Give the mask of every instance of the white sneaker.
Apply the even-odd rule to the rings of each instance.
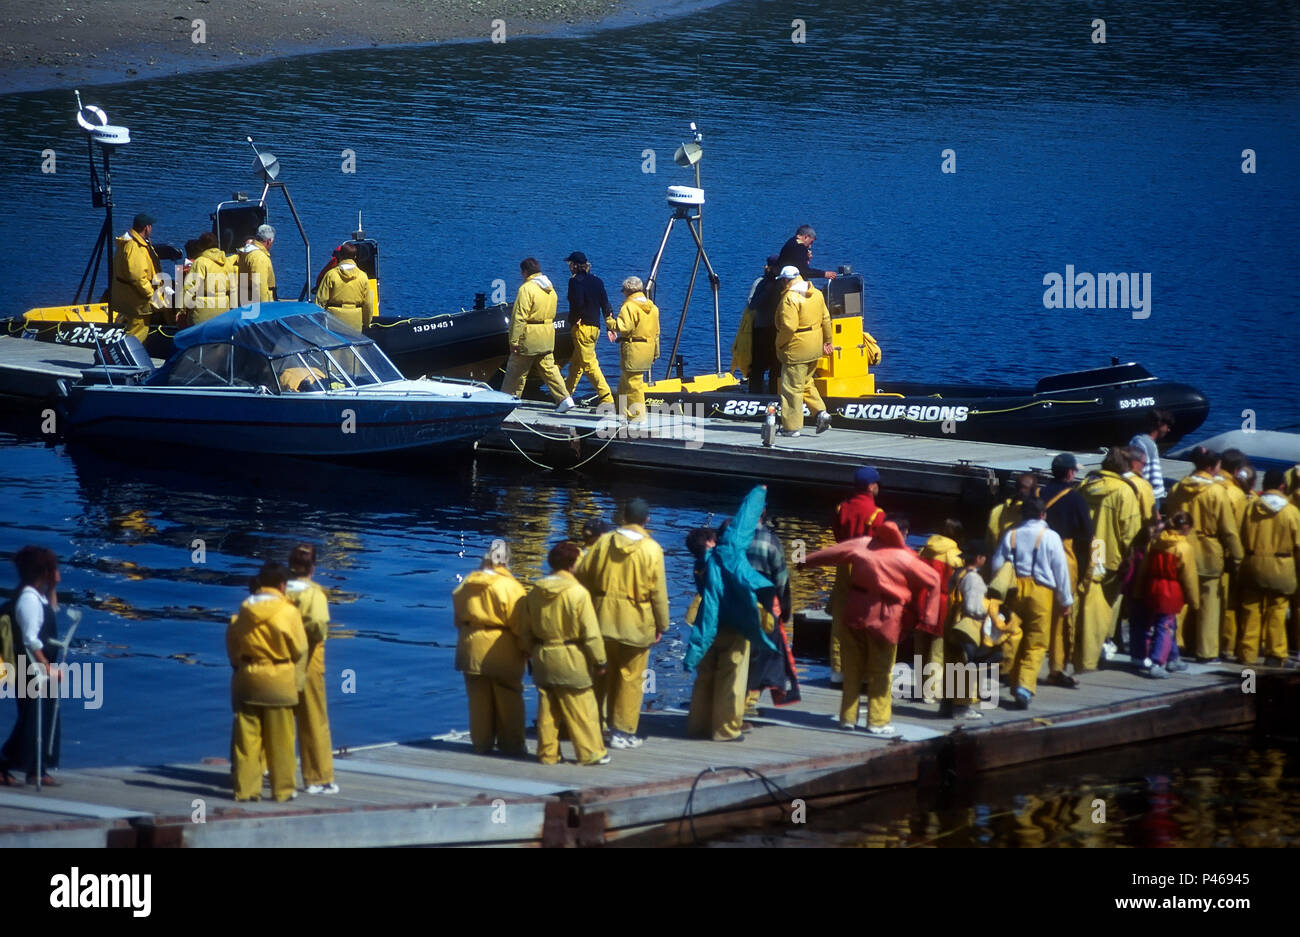
[[[1113,642],[1108,640],[1104,642],[1102,651],[1105,660],[1110,661],[1114,659],[1117,655],[1118,650],[1117,645]]]
[[[855,731],[855,727],[853,724],[846,722],[841,722],[839,725],[840,730],[843,731],[850,732]]]
[[[306,788],[306,793],[313,795],[322,795],[335,794],[339,793],[339,788],[336,783],[331,782],[323,785],[311,785]]]
[[[832,686],[842,686],[844,678],[842,672],[832,670],[829,681]]]
[[[599,759],[595,761],[584,763],[588,766],[593,766],[606,765],[611,763],[611,756],[607,753]]]
[[[611,737],[609,744],[610,748],[625,750],[640,747],[643,743],[641,739],[621,733],[614,733]]]
[[[893,738],[899,736],[899,732],[891,723],[878,726],[869,726],[867,732],[873,736],[885,738]]]
[[[555,412],[562,414],[567,412],[576,405],[572,396],[568,396],[556,405]]]

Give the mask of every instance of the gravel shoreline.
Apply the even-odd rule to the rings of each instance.
[[[506,38],[551,32],[566,27],[592,25],[616,15],[655,18],[657,5],[615,0],[314,0],[303,4],[258,0],[27,0],[9,4],[0,16],[0,86],[6,93],[142,80],[329,50],[423,44],[460,39],[490,39],[497,19],[503,21]]]

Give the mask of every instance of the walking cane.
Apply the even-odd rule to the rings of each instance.
[[[52,639],[48,642],[58,647],[57,663],[61,672],[74,636],[82,616],[80,609],[71,608],[66,612],[70,623],[69,629],[62,640]],[[55,694],[52,716],[51,736],[46,754],[52,757],[55,734],[58,730],[59,706],[62,693]]]

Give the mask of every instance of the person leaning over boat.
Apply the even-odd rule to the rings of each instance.
[[[1297,571],[1300,566],[1300,510],[1288,502],[1283,472],[1277,468],[1265,471],[1262,493],[1246,511],[1241,534],[1245,556],[1240,572],[1240,603],[1238,616],[1241,627],[1236,652],[1241,663],[1249,665],[1256,662],[1262,636],[1268,664],[1283,665],[1289,656],[1286,623],[1287,607],[1298,586]]]
[[[815,420],[817,434],[830,429],[831,417],[815,385],[814,376],[818,360],[821,356],[832,354],[832,330],[829,313],[823,296],[811,283],[801,278],[795,266],[782,267],[778,277],[783,283],[783,292],[776,316],[778,358],[782,368],[780,383],[782,428],[777,433],[782,437],[798,437],[804,422],[803,405],[807,404]]]
[[[621,288],[624,299],[617,318],[606,318],[608,340],[620,342],[620,379],[618,388],[619,404],[628,422],[638,422],[646,419],[644,400],[644,372],[648,371],[659,353],[660,320],[658,307],[644,294],[644,284],[638,276],[631,276],[624,280]]]
[[[452,593],[454,621],[458,634],[454,667],[463,673],[468,701],[471,743],[478,754],[489,754],[495,746],[506,755],[525,756],[525,711],[522,682],[525,668],[521,621],[516,614],[516,607],[525,594],[525,589],[509,570],[510,550],[503,540],[494,540],[477,569],[466,577]]]
[[[154,310],[155,292],[164,284],[160,272],[160,262],[150,239],[156,219],[152,215],[142,212],[133,217],[132,228],[116,239],[117,244],[113,256],[113,280],[110,291],[109,302],[114,324],[143,342],[147,337]]]
[[[1047,525],[1060,536],[1066,554],[1071,593],[1077,597],[1079,593],[1079,557],[1089,557],[1093,531],[1093,523],[1088,503],[1078,491],[1076,479],[1078,468],[1077,458],[1071,453],[1059,453],[1053,460],[1051,467],[1052,481],[1037,490],[1037,495],[1045,504]],[[1053,626],[1049,648],[1049,673],[1044,682],[1049,685],[1076,689],[1078,681],[1065,673],[1066,665],[1071,661],[1077,632],[1077,615],[1079,602],[1053,616]]]
[[[566,259],[571,273],[567,293],[570,325],[573,341],[573,353],[566,385],[569,396],[573,394],[585,374],[597,392],[600,403],[613,403],[613,396],[599,364],[596,350],[604,319],[612,317],[612,309],[603,281],[591,273],[591,265],[583,252],[574,251]]]
[[[817,235],[812,226],[806,224],[798,227],[795,234],[784,244],[777,256],[776,270],[788,266],[794,266],[803,278],[808,279],[823,277],[829,280],[836,277],[835,272],[827,270],[815,270],[811,268],[811,245],[815,242]]]
[[[1006,533],[993,555],[991,569],[995,576],[1004,565],[1012,564],[1017,582],[1014,600],[1007,603],[1019,617],[1022,634],[1011,669],[1009,681],[1017,708],[1026,709],[1036,692],[1038,674],[1050,643],[1053,617],[1065,614],[1074,602],[1065,551],[1060,536],[1046,524],[1046,507],[1040,499],[1030,496],[1021,505],[1021,524]]]
[[[210,232],[204,232],[197,240],[198,253],[185,276],[183,290],[183,306],[187,313],[190,324],[200,324],[231,309],[231,297],[238,293],[238,275],[237,260],[234,255],[227,255],[219,246],[216,236]]]
[[[324,274],[317,289],[316,303],[356,331],[363,332],[375,314],[374,298],[368,275],[356,264],[357,250],[354,244],[344,243],[338,250],[338,263]]]
[[[288,562],[289,573],[294,577],[286,584],[286,595],[300,613],[308,643],[306,680],[294,712],[299,745],[304,786],[308,794],[335,794],[339,789],[335,782],[325,680],[325,645],[329,628],[329,607],[324,590],[312,580],[316,562],[316,550],[312,544],[299,544],[290,551]]]
[[[519,634],[525,654],[531,658],[533,679],[538,691],[538,757],[542,764],[551,765],[560,762],[559,722],[567,728],[579,765],[604,765],[611,761],[601,737],[599,712],[592,684],[606,674],[607,660],[590,595],[573,573],[581,551],[576,543],[562,541],[550,550],[548,557],[551,574],[537,581],[518,606]]]
[[[244,601],[226,633],[227,654],[234,670],[231,687],[234,716],[232,727],[231,755],[234,798],[238,801],[260,799],[264,764],[269,769],[271,788],[276,802],[296,798],[294,746],[294,710],[305,683],[308,642],[300,613],[284,594],[289,577],[285,565],[268,561],[250,583],[254,593]]]
[[[59,782],[44,772],[59,765],[60,733],[54,717],[57,692],[52,681],[60,680],[60,673],[50,667],[57,658],[54,642],[57,637],[57,587],[61,578],[56,555],[48,549],[31,545],[20,548],[12,559],[19,576],[19,590],[0,612],[0,624],[7,620],[10,628],[11,648],[4,661],[9,670],[5,681],[23,681],[31,687],[33,675],[39,680],[43,695],[37,698],[11,691],[17,701],[17,720],[0,753],[0,782],[6,785],[13,783],[8,776],[10,768],[24,770],[27,784],[36,784],[38,760],[42,763],[41,782],[42,786],[59,786]],[[37,733],[38,715],[40,724],[39,738]]]
[[[258,227],[254,237],[237,252],[237,268],[240,278],[238,293],[239,304],[244,305],[259,302],[268,302],[278,299],[274,269],[270,254],[277,232],[271,225],[263,224]]]
[[[1093,537],[1087,557],[1080,558],[1081,609],[1078,613],[1075,658],[1076,673],[1097,670],[1103,654],[1108,661],[1118,650],[1113,638],[1118,628],[1124,578],[1123,571],[1134,540],[1141,528],[1140,509],[1137,496],[1122,476],[1130,468],[1121,448],[1115,447],[1107,453],[1099,470],[1089,474],[1080,487],[1080,493],[1088,504],[1093,527]]]
[[[873,466],[862,466],[856,470],[854,476],[855,494],[837,505],[832,527],[836,542],[872,535],[885,522],[885,511],[876,504],[875,499],[879,492],[879,473]],[[850,569],[847,563],[836,566],[836,575],[829,602],[829,611],[832,621],[829,643],[830,682],[833,687],[843,682],[842,644],[846,637],[844,618],[845,601],[849,589]]]
[[[1200,588],[1198,608],[1189,610],[1180,636],[1185,647],[1203,663],[1218,661],[1221,652],[1222,604],[1222,574],[1228,566],[1236,568],[1243,559],[1242,544],[1227,490],[1215,477],[1219,464],[1219,454],[1198,445],[1189,456],[1195,471],[1178,482],[1169,494],[1164,507],[1166,515],[1185,510],[1192,519],[1191,541],[1195,550]],[[1231,649],[1223,648],[1223,653],[1232,653]]]
[[[557,412],[566,412],[574,406],[574,401],[554,360],[555,329],[553,325],[557,303],[555,289],[535,258],[529,257],[520,262],[520,269],[523,282],[516,293],[509,327],[508,340],[511,349],[501,390],[517,398],[523,394],[527,378],[534,369],[539,370],[556,403]]]
[[[583,554],[575,573],[591,594],[604,640],[604,649],[609,671],[596,685],[596,697],[602,721],[609,728],[612,748],[638,748],[644,741],[636,735],[644,690],[650,646],[658,642],[669,626],[667,587],[662,547],[646,531],[650,507],[644,499],[632,497],[623,508],[623,524],[601,538]]]
[[[1164,482],[1158,444],[1173,428],[1175,421],[1174,417],[1168,410],[1156,409],[1148,412],[1146,426],[1143,432],[1135,434],[1128,445],[1140,447],[1147,456],[1143,474],[1153,490],[1157,512],[1161,511],[1162,503],[1167,494]]]
[[[850,564],[850,587],[846,601],[846,635],[841,648],[844,664],[844,677],[839,718],[841,730],[855,730],[863,679],[867,685],[869,734],[882,737],[895,737],[899,732],[890,722],[892,707],[892,673],[903,628],[904,611],[919,597],[925,596],[918,623],[931,630],[937,625],[940,583],[938,574],[906,547],[904,536],[892,522],[885,521],[871,538],[856,538],[809,554],[801,566]]]

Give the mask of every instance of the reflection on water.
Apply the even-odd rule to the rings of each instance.
[[[831,809],[809,804],[806,826],[774,825],[763,830],[713,838],[708,845],[916,847],[1294,847],[1300,844],[1300,746],[1295,739],[1262,738],[1246,733],[1217,733],[1170,740],[989,773],[946,792],[893,791],[869,797],[855,804]]]

